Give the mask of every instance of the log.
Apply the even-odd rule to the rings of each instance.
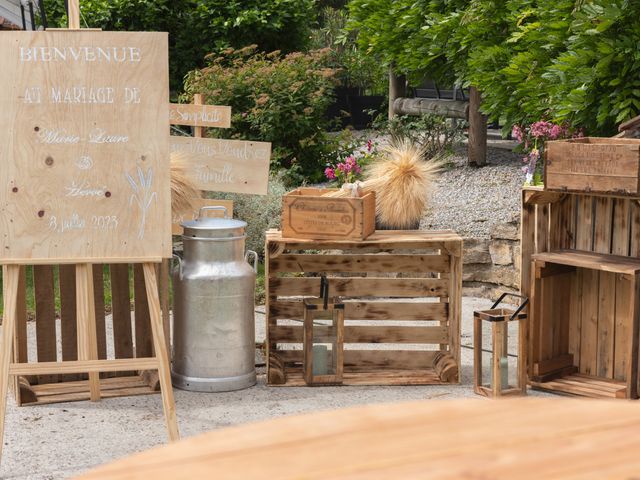
[[[394,72],[393,67],[389,71],[389,107],[388,118],[391,119],[395,115],[394,108],[394,103],[397,98],[405,97],[406,93],[406,75],[398,75]]]
[[[480,92],[474,87],[470,87],[469,108],[468,151],[469,164],[477,166],[482,166],[486,165],[487,151],[487,118],[481,113],[479,109],[481,102],[481,97]]]
[[[467,119],[469,114],[469,102],[458,100],[428,99],[429,98],[402,98],[396,98],[393,104],[393,113],[400,115],[414,115],[418,116],[426,114],[435,114],[444,116],[448,118],[454,118]]]

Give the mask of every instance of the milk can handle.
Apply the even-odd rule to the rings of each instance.
[[[204,206],[199,209],[198,216],[196,220],[200,220],[203,211],[223,211],[224,213],[224,218],[228,218],[228,212],[226,207],[222,206]]]
[[[249,250],[247,250],[245,254],[245,261],[249,262],[248,261],[250,255],[253,255],[253,268],[256,273],[257,273],[258,263],[258,255],[255,251]]]
[[[183,268],[182,257],[180,257],[177,253],[173,253],[172,257],[178,260],[179,270],[179,277],[181,281],[183,278]]]

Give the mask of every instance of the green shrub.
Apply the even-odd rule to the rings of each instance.
[[[325,132],[328,125],[325,112],[332,99],[335,77],[335,71],[325,67],[328,54],[326,50],[303,53],[293,53],[283,56],[278,52],[267,54],[258,51],[253,46],[237,50],[229,49],[222,54],[208,56],[209,65],[203,69],[190,72],[186,77],[184,101],[189,101],[194,93],[202,93],[207,104],[229,105],[232,109],[232,120],[230,129],[212,129],[207,132],[210,136],[272,142],[272,169],[276,171],[286,169],[286,180],[289,185],[298,184],[305,180],[313,182],[321,180],[323,167],[334,148],[333,141]]]
[[[106,30],[151,31],[169,31],[170,66],[172,90],[181,88],[184,75],[189,71],[203,65],[203,59],[206,54],[230,47],[243,47],[250,44],[256,44],[264,51],[279,49],[287,53],[305,48],[311,27],[315,22],[315,0],[245,0],[241,2],[224,0],[80,0],[83,26],[96,27]],[[49,26],[66,27],[64,0],[49,0],[45,2]]]

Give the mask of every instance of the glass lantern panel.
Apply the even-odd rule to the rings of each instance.
[[[493,357],[492,332],[492,323],[487,321],[481,321],[482,339],[482,374],[481,385],[488,388],[491,388]]]
[[[519,383],[519,363],[520,359],[518,355],[520,328],[523,326],[521,321],[513,320],[515,321],[508,321],[506,325],[508,337],[508,355],[507,359],[508,373],[507,377],[508,379],[509,388],[516,388],[520,387]]]
[[[337,333],[338,315],[335,310],[318,310],[314,312],[312,351],[312,373],[314,376],[327,375],[337,375],[337,353],[338,349],[337,342]]]

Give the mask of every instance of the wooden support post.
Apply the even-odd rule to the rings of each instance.
[[[394,103],[396,99],[402,97],[406,96],[406,75],[397,75],[394,70],[392,65],[389,71],[389,97],[388,114],[388,118],[391,119],[395,116],[394,107]]]
[[[76,290],[77,312],[78,360],[98,360],[98,352],[96,326],[96,316],[94,300],[93,266],[85,263],[76,265]],[[100,392],[99,373],[89,373],[90,397],[91,401],[100,401]]]
[[[80,15],[79,0],[68,0],[67,5],[68,3],[68,28],[72,30],[76,30],[80,29]]]
[[[469,97],[470,106],[469,111],[468,149],[469,163],[476,166],[483,166],[486,164],[487,150],[487,118],[479,110],[481,103],[481,94],[475,87],[471,87]]]
[[[204,128],[201,126],[197,126],[193,127],[193,136],[197,138],[201,138],[204,137]],[[202,105],[203,103],[203,95],[198,93],[196,93],[195,95],[194,93],[193,104],[196,105]]]
[[[156,358],[158,365],[158,372],[161,389],[161,393],[165,418],[169,439],[174,441],[179,439],[179,434],[172,387],[170,375],[169,358],[166,346],[160,308],[160,303],[157,286],[157,282],[155,266],[152,262],[143,264],[145,283],[148,300],[152,333]]]
[[[12,346],[14,338],[17,313],[17,306],[20,269],[20,265],[8,265],[3,267],[4,313],[2,331],[0,339],[0,445],[0,458],[2,452],[6,407],[9,379],[9,369],[12,358]]]

